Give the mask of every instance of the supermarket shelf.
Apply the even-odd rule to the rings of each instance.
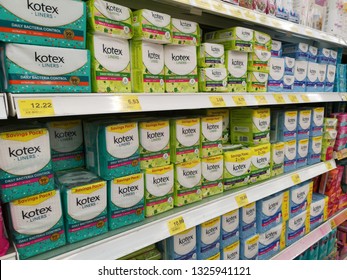
[[[17,255],[13,247],[10,247],[6,255],[0,257],[0,260],[15,260],[17,259]]]
[[[312,231],[308,234],[292,245],[288,247],[272,258],[274,260],[292,260],[303,252],[317,242],[326,235],[331,232],[331,230],[347,220],[347,209],[344,209],[329,219],[324,223],[317,228]]]
[[[6,94],[2,93],[0,93],[0,119],[7,119],[8,115],[8,108],[7,103]]]
[[[168,221],[176,218],[182,216],[187,229],[240,207],[237,201],[240,196],[245,194],[249,203],[253,202],[295,185],[293,175],[298,175],[301,182],[305,181],[324,173],[336,167],[335,160],[330,161],[319,163],[315,165],[305,167],[294,172],[282,175],[254,185],[238,189],[205,199],[201,202],[174,209],[158,216],[146,219],[144,222],[132,225],[118,230],[112,231],[100,236],[65,246],[35,257],[32,259],[98,259],[102,260],[111,259],[116,259],[149,245],[169,237],[170,233],[168,225]]]
[[[293,93],[289,94],[275,93],[252,94],[250,93],[200,93],[184,94],[180,93],[170,94],[165,93],[161,94],[102,94],[98,93],[74,94],[14,94],[9,94],[10,116],[16,116],[20,119],[53,116],[87,115],[132,112],[139,112],[164,111],[222,107],[227,107],[269,105],[292,104],[327,102],[334,102],[341,101],[341,96],[337,93],[325,93]],[[49,102],[52,104],[53,111],[46,108],[40,108],[34,112],[27,106],[33,103],[37,103],[39,100],[39,107]]]

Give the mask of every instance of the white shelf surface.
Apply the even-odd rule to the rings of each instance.
[[[6,94],[2,93],[0,93],[0,119],[7,119],[8,115],[8,108],[7,103]]]
[[[13,247],[10,247],[6,255],[0,257],[0,260],[17,260],[17,255]]]
[[[303,237],[295,243],[285,249],[272,258],[272,260],[291,260],[295,258],[310,247],[317,242],[326,235],[331,232],[332,228],[339,225],[344,222],[347,218],[347,209],[344,209],[336,214],[321,225]]]
[[[262,93],[255,94],[247,93],[205,93],[179,94],[181,93],[169,94],[165,93],[161,94],[134,94],[104,94],[96,93],[74,94],[9,94],[11,116],[16,116],[20,119],[25,118],[47,117],[45,114],[39,116],[27,114],[23,115],[19,107],[19,103],[23,101],[51,100],[54,110],[54,116],[88,115],[133,112],[140,112],[163,111],[194,109],[221,107],[258,106],[289,104],[316,103],[323,102],[336,102],[341,101],[341,97],[339,93]],[[223,102],[220,104],[213,104],[211,98],[223,97]],[[140,107],[136,107],[129,105],[128,101],[133,102],[134,98],[138,100]],[[244,99],[240,101],[234,100],[240,97]]]
[[[281,175],[260,183],[250,186],[223,193],[214,197],[207,198],[200,202],[171,210],[158,216],[146,219],[143,223],[139,223],[114,231],[109,232],[101,236],[65,246],[35,257],[32,259],[67,259],[84,260],[91,259],[110,260],[119,258],[135,251],[169,237],[171,237],[167,222],[173,219],[182,216],[185,222],[186,228],[190,228],[240,207],[235,198],[242,194],[246,194],[249,203],[253,202],[280,191],[287,189],[295,184],[292,178],[293,175],[299,175],[300,180],[303,182],[326,172],[332,168],[336,168],[335,160],[332,160],[327,162],[323,162],[297,170],[297,171]]]

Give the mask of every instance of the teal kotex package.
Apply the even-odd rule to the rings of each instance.
[[[289,219],[286,223],[286,246],[289,246],[297,241],[305,235],[307,229],[306,226],[307,215],[307,211],[306,210],[294,217]]]
[[[84,49],[86,42],[86,4],[81,1],[59,0],[60,1],[50,0],[0,0],[0,41],[34,45]]]
[[[1,54],[5,77],[5,91],[15,93],[91,93],[90,54],[88,50],[83,50],[60,48],[46,47],[33,45],[13,44],[6,44],[2,56]]]
[[[289,208],[290,206],[289,217],[292,218],[298,215],[303,212],[306,211],[307,207],[309,204],[308,202],[309,198],[310,188],[313,187],[313,183],[310,179],[309,181],[307,181],[297,185],[290,188],[290,197]]]
[[[58,172],[56,178],[56,184],[60,189],[62,193],[62,198],[67,242],[72,243],[99,235],[108,231],[107,204],[107,187],[106,182],[98,177],[93,173],[84,169],[74,169],[74,170]]]
[[[116,178],[107,182],[108,188],[108,205],[109,229],[112,230],[144,220],[144,192],[145,186],[143,173],[139,173],[119,178]]]
[[[246,239],[256,234],[257,230],[256,223],[256,214],[257,216],[256,208],[256,204],[257,203],[253,202],[239,209],[239,228],[240,238],[242,239]]]
[[[280,242],[282,231],[283,224],[282,223],[278,225],[259,235],[259,240],[258,259],[261,260],[268,260],[280,251]]]
[[[47,125],[49,132],[51,149],[53,170],[58,171],[82,167],[84,167],[85,163],[84,156],[84,146],[82,124],[81,120],[68,120],[66,121],[56,121],[48,122]]]
[[[215,218],[201,224],[197,226],[197,256],[199,260],[205,260],[219,253],[220,251],[220,244],[221,222],[221,217],[219,216]]]
[[[279,192],[256,202],[257,212],[257,233],[263,233],[276,226],[282,223],[282,208],[283,196],[283,192]]]
[[[48,129],[39,127],[11,127],[9,126],[0,128],[0,178],[1,198],[2,202],[7,202],[52,190],[54,189],[54,183],[51,156],[51,152]]]
[[[84,129],[86,153],[86,164],[87,168],[98,175],[105,180],[110,180],[117,178],[139,173],[140,169],[139,158],[140,160],[139,147],[139,138],[138,125],[136,121],[122,122],[113,122],[102,120],[95,121],[88,121],[84,123]]]
[[[220,239],[221,249],[225,248],[239,240],[239,209],[236,209],[221,216],[221,232]]]
[[[20,259],[26,259],[31,257],[65,245],[66,241],[60,194],[59,190],[53,190],[42,193],[15,200],[9,203],[10,231],[12,238],[18,252]]]

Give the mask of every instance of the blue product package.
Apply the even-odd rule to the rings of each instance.
[[[293,171],[297,168],[297,140],[291,140],[289,141],[283,143],[285,143],[284,152],[284,173],[287,173]]]
[[[330,54],[329,64],[335,65],[337,64],[337,60],[338,52],[334,50],[332,50],[331,49]]]
[[[308,53],[308,61],[311,62],[317,62],[318,48],[313,46],[309,46]]]
[[[314,230],[316,228],[322,223],[327,220],[328,212],[328,201],[329,197],[318,193],[313,193],[312,197],[312,201],[310,207],[310,231]]]
[[[283,142],[284,142],[297,139],[298,117],[298,111],[294,110],[287,110],[285,111],[277,111],[272,114],[273,116],[273,120],[277,121],[278,134],[277,137],[278,141]]]
[[[256,226],[256,204],[257,203],[253,202],[239,209],[239,223],[240,221],[239,230],[240,238],[245,239],[256,234],[257,231]]]
[[[259,234],[255,234],[255,235],[249,237],[245,239],[240,239],[240,259],[243,260],[256,260],[258,259],[259,239]]]
[[[261,234],[259,234],[259,238],[258,259],[261,260],[268,260],[280,251],[280,243],[282,231],[283,224],[282,223],[278,225]]]
[[[294,75],[295,67],[295,62],[296,62],[295,58],[289,57],[284,57],[284,74],[287,75]]]
[[[308,137],[307,139],[305,139],[297,140],[297,150],[296,167],[297,169],[303,167],[307,165],[308,159],[309,141]]]
[[[240,210],[236,209],[221,216],[221,228],[220,241],[221,249],[222,249],[234,243],[238,240],[239,240],[239,211]]]
[[[304,139],[308,139],[310,135],[311,120],[312,114],[312,110],[307,108],[302,108],[304,109],[299,109],[298,114],[298,120],[297,139],[299,140]]]
[[[286,223],[286,246],[289,246],[297,241],[305,235],[306,231],[306,227],[307,211],[305,210],[296,216],[292,218],[289,219]]]
[[[294,91],[297,92],[305,92],[306,90],[307,73],[308,67],[308,62],[306,61],[302,61],[296,60],[295,64],[294,77],[295,78],[294,85]]]
[[[256,201],[257,221],[257,233],[261,234],[278,225],[282,223],[282,208],[283,196],[283,192],[280,192],[260,200]]]
[[[309,48],[308,44],[304,43],[298,43],[296,44],[287,44],[283,46],[283,55],[288,56],[300,61],[308,61],[309,49]]]
[[[275,12],[275,16],[282,19],[288,20],[289,16],[289,8],[287,4],[285,3],[288,1],[282,0],[277,0],[276,3]]]
[[[299,184],[290,188],[289,195],[289,217],[292,218],[300,214],[307,209],[308,203],[308,197],[310,193],[310,190],[313,186],[313,182],[310,180]]]
[[[327,65],[325,64],[318,64],[318,81],[316,83],[316,91],[319,92],[324,92],[325,90],[325,86],[327,71]]]
[[[284,66],[284,58],[276,57],[271,57],[270,60],[269,64],[270,72],[269,70],[268,87],[268,92],[282,92],[283,90],[283,86]]]
[[[323,238],[319,240],[319,246],[318,259],[321,260],[325,260],[328,255],[328,248],[329,234],[323,237]]]
[[[322,136],[313,136],[315,137],[310,137],[309,146],[308,161],[308,165],[313,165],[311,164],[319,163],[321,160],[322,142]]]
[[[324,107],[315,107],[313,108],[312,109],[311,126],[310,133],[310,137],[323,135],[323,131],[324,115]]]
[[[329,64],[330,61],[330,57],[331,53],[330,49],[325,48],[321,48],[318,50],[317,61],[320,64]]]
[[[221,260],[239,260],[240,258],[240,242],[238,239],[237,241],[222,249],[221,250]]]
[[[317,92],[319,91],[317,87],[318,80],[319,64],[317,63],[312,62],[308,62],[307,76],[306,89],[307,92]]]
[[[215,218],[201,224],[197,226],[197,256],[198,260],[205,260],[219,253],[220,251],[220,242],[221,224],[221,220],[220,216]]]
[[[280,41],[272,40],[271,55],[273,57],[282,57],[282,42]]]
[[[294,85],[295,79],[294,75],[284,75],[283,80],[283,92],[293,92],[294,89]]]
[[[326,78],[325,85],[325,92],[333,92],[335,79],[336,73],[336,66],[334,65],[328,65],[327,68]]]
[[[197,260],[197,238],[196,227],[193,227],[168,238],[164,242],[165,259],[172,260]]]

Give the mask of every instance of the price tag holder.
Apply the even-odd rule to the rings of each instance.
[[[292,180],[294,184],[298,184],[301,183],[301,179],[299,175],[300,174],[295,173],[297,174],[293,174],[291,177]]]
[[[264,105],[268,104],[266,97],[263,95],[256,95],[255,98],[257,101],[258,105]]]
[[[304,102],[310,102],[310,101],[309,97],[305,94],[302,94],[301,97]]]
[[[286,102],[283,95],[281,94],[273,94],[274,99],[275,99],[278,104],[285,104]]]
[[[239,207],[242,207],[248,204],[249,204],[248,198],[246,193],[242,193],[242,194],[235,196],[235,198],[236,202]]]
[[[326,162],[325,163],[326,167],[329,172],[331,170],[334,169],[330,161]]]
[[[247,106],[247,104],[245,98],[242,96],[232,96],[232,98],[234,102],[237,106]]]
[[[294,103],[299,103],[298,97],[296,95],[290,94],[288,96],[291,102]]]
[[[221,96],[209,96],[209,99],[213,107],[226,107],[226,104],[223,97]]]
[[[19,99],[17,102],[18,107],[20,115],[23,118],[44,117],[49,116],[54,116],[55,114],[53,103],[52,99]]]
[[[174,235],[183,231],[187,228],[186,227],[184,220],[182,216],[179,216],[179,217],[172,219],[167,222],[168,230],[169,228],[170,235]]]
[[[142,109],[141,104],[139,100],[138,96],[133,96],[127,95],[125,96],[121,96],[122,109],[124,109],[124,111],[141,111]]]
[[[336,224],[335,220],[331,220],[330,225],[331,223],[331,229],[335,229],[337,226],[337,224]]]
[[[256,21],[256,17],[254,13],[248,10],[247,9],[244,13],[244,18],[246,18],[248,20]]]

